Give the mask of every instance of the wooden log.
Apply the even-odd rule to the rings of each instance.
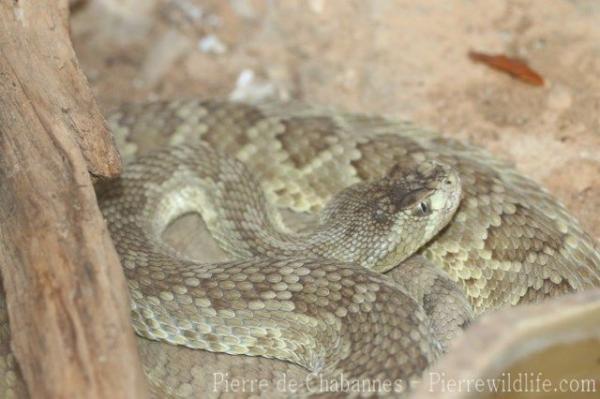
[[[448,353],[436,364],[424,373],[419,389],[411,397],[415,399],[433,399],[441,397],[449,399],[467,399],[483,397],[521,398],[525,396],[549,398],[564,397],[597,397],[598,388],[598,344],[600,340],[600,289],[596,288],[551,299],[538,304],[523,305],[484,315],[450,346]],[[573,389],[567,385],[560,385],[562,380],[579,384],[573,391],[554,391],[554,388]],[[513,382],[517,381],[517,385],[510,385],[511,377]],[[494,384],[498,391],[493,390]]]
[[[15,0],[0,2],[0,264],[10,321],[13,350],[31,398],[147,398],[147,390],[129,317],[130,308],[127,287],[118,258],[97,205],[90,175],[109,177],[117,175],[121,169],[120,159],[72,49],[68,31],[68,0]]]

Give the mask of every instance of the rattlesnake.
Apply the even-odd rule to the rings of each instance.
[[[248,104],[186,100],[125,106],[108,118],[126,160],[142,157],[127,168],[123,179],[100,190],[100,204],[130,282],[135,330],[142,336],[195,348],[284,359],[329,376],[343,371],[350,378],[411,381],[439,356],[448,342],[474,314],[600,285],[600,257],[592,240],[558,202],[533,182],[481,150],[402,122],[395,122],[380,117],[331,112],[294,104]],[[234,260],[226,264],[201,265],[175,252],[159,240],[159,234],[177,215],[199,210],[209,231]],[[156,364],[160,395],[198,396],[190,363],[170,373],[164,363]],[[302,228],[288,226],[267,204],[309,216]],[[416,255],[382,276],[414,251]],[[151,342],[140,339],[142,351]],[[163,150],[144,157],[155,147]]]

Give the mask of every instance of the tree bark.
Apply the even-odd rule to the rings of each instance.
[[[96,201],[90,174],[99,177],[117,176],[121,169],[120,159],[85,78],[79,67],[69,38],[67,0],[6,0],[0,2],[0,263],[11,328],[12,347],[31,398],[140,398],[148,396],[129,317],[128,290],[118,259]]]

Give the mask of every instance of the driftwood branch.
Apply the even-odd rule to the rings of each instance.
[[[110,177],[120,173],[121,163],[105,124],[75,57],[68,33],[68,0],[14,0],[0,2],[0,263],[11,328],[12,347],[31,398],[146,398],[146,388],[129,319],[129,306],[126,283],[115,251],[97,205],[89,172],[96,176]]]

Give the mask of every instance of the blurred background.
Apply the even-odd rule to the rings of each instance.
[[[76,0],[72,2],[72,38],[80,61],[104,112],[124,102],[183,97],[216,97],[242,100],[295,99],[350,111],[383,114],[405,119],[476,144],[515,164],[519,170],[542,184],[562,200],[595,238],[600,238],[600,25],[600,0],[529,1],[525,0],[462,0],[446,1],[374,0],[366,1],[296,0]],[[543,86],[529,85],[472,60],[467,55],[471,50],[523,59],[546,80]]]

